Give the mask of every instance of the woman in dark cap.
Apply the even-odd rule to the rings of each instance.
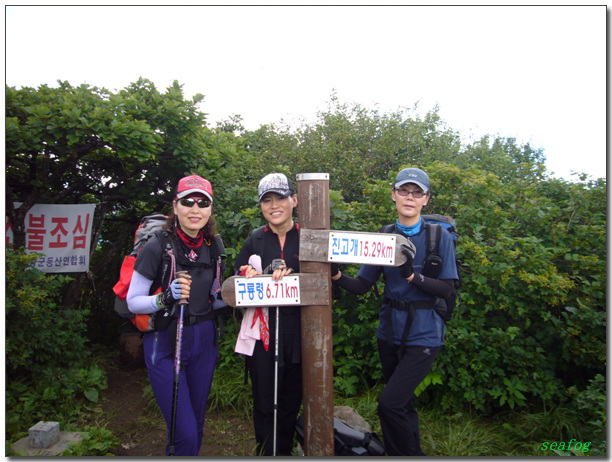
[[[421,212],[431,198],[429,178],[423,170],[416,168],[407,168],[398,173],[391,193],[398,215],[393,232],[405,236],[408,240],[408,246],[402,251],[408,260],[399,267],[362,265],[356,278],[347,277],[338,271],[337,265],[332,265],[332,280],[341,287],[357,294],[364,294],[373,286],[383,273],[385,282],[384,297],[379,316],[379,326],[377,331],[378,347],[384,379],[386,384],[379,398],[378,413],[380,418],[386,453],[390,456],[423,456],[419,438],[418,414],[414,406],[416,388],[428,374],[438,353],[444,342],[444,322],[434,308],[440,299],[446,299],[454,289],[454,283],[458,278],[454,245],[448,230],[442,229],[439,251],[444,263],[437,278],[423,276],[426,255],[428,226],[421,216]]]
[[[237,342],[236,351],[246,355],[246,366],[251,378],[254,410],[254,424],[258,455],[269,456],[273,455],[290,456],[293,448],[296,420],[302,403],[301,328],[299,307],[283,307],[257,308],[261,311],[260,328],[256,340],[241,342]],[[235,263],[235,270],[249,278],[259,274],[271,274],[275,281],[293,272],[299,272],[299,225],[293,221],[293,212],[298,202],[291,180],[281,173],[272,173],[262,178],[258,188],[259,202],[262,214],[267,224],[257,229],[245,240]],[[278,363],[275,364],[276,322],[279,318],[279,348]],[[245,314],[241,335],[252,323],[246,322],[249,308]],[[277,399],[275,404],[275,388]]]

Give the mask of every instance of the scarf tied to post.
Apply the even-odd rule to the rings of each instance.
[[[256,341],[261,340],[263,344],[265,351],[268,351],[270,338],[268,322],[269,322],[268,307],[247,307],[242,320],[240,331],[237,338],[235,349],[236,353],[252,356]],[[257,255],[252,255],[247,263],[259,272],[262,272],[261,258]],[[244,275],[243,271],[240,275]]]

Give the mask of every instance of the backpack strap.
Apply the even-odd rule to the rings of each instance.
[[[388,224],[381,227],[381,228],[378,233],[400,234],[397,230],[395,222],[391,224]],[[380,293],[376,282],[374,285],[376,295],[379,297]],[[384,275],[383,273],[383,277],[384,279]]]
[[[423,275],[432,278],[437,279],[442,269],[443,259],[439,252],[439,248],[442,232],[442,225],[435,223],[427,223],[426,221],[425,226],[427,236],[426,251],[426,257],[423,266]]]
[[[218,295],[221,291],[222,278],[221,265],[222,260],[226,258],[227,254],[221,236],[218,234],[215,235],[211,244],[211,258],[215,261],[214,268],[214,276],[210,294],[213,302],[216,300]]]
[[[396,228],[396,225],[394,224],[387,224],[389,225],[385,225],[381,228],[379,232],[382,233],[394,233]]]
[[[222,290],[223,277],[222,268],[222,260],[227,257],[224,245],[220,235],[215,235],[212,243],[211,252],[211,257],[215,260],[214,271],[215,271],[209,297],[212,306],[214,318],[217,328],[218,339],[221,337],[221,323],[217,324],[217,318],[215,310],[223,308],[227,306],[219,296]]]
[[[212,258],[218,260],[221,258],[226,258],[227,254],[226,255],[226,250],[221,236],[218,234],[214,236],[214,237],[211,243],[211,254]]]
[[[388,347],[392,347],[394,340],[392,322],[392,309],[409,312],[404,327],[400,343],[399,358],[403,355],[408,334],[415,316],[415,311],[418,309],[432,309],[433,307],[430,302],[419,301],[411,302],[406,302],[385,297],[382,302],[387,304],[385,311],[385,323]]]
[[[254,253],[258,255],[263,258],[264,244],[264,239],[263,241],[265,229],[267,225],[263,225],[255,229],[252,233],[253,245]]]
[[[160,275],[159,285],[162,287],[162,291],[166,289],[170,283],[173,275],[176,271],[175,264],[170,254],[174,254],[174,248],[171,237],[168,231],[163,230],[155,233],[160,243],[162,250],[162,267]]]
[[[439,246],[441,238],[441,230],[442,226],[437,223],[429,223],[425,222],[426,231],[427,235],[427,254],[439,254]]]

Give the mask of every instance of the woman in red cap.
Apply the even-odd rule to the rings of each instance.
[[[197,456],[201,446],[206,405],[218,354],[218,348],[211,292],[221,251],[215,243],[216,231],[212,214],[213,192],[209,181],[197,175],[183,177],[179,182],[172,205],[173,209],[162,232],[151,238],[138,254],[127,298],[128,306],[133,313],[150,314],[155,317],[155,331],[144,333],[143,342],[146,363],[153,392],[167,424],[169,440],[173,420],[175,424],[174,447],[167,446],[167,454],[178,456]],[[176,342],[178,302],[181,298],[188,299],[188,305],[184,307],[181,355],[181,364],[176,415],[173,419],[175,348]],[[175,276],[175,271],[187,270],[189,278]],[[163,291],[156,295],[150,293],[161,285]]]

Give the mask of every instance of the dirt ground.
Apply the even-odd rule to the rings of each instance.
[[[103,391],[102,409],[107,429],[120,439],[120,447],[113,452],[115,456],[124,457],[165,456],[165,448],[167,441],[166,427],[162,416],[146,410],[143,392],[147,376],[147,371],[145,365],[129,365],[122,364],[108,371],[108,388]],[[199,456],[252,456],[255,445],[254,433],[251,422],[229,417],[210,411],[206,417],[203,443]]]

